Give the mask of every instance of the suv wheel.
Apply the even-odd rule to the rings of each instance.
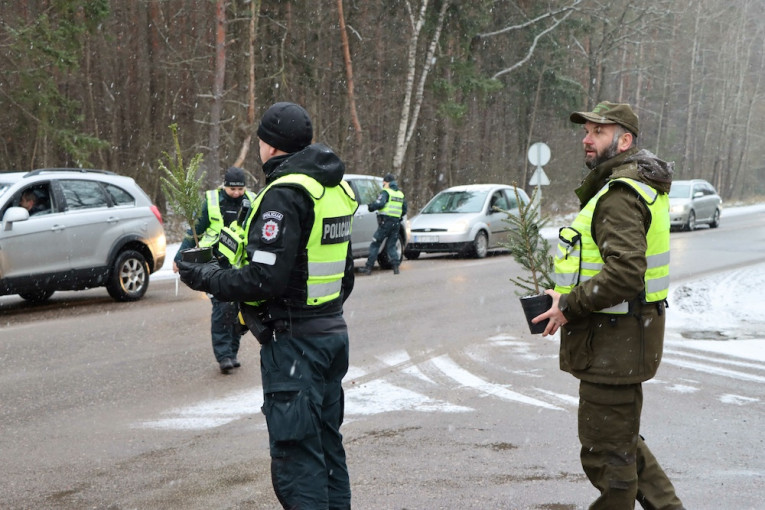
[[[115,260],[113,266],[112,271],[106,286],[107,291],[112,298],[118,301],[134,301],[140,299],[147,291],[149,284],[149,270],[147,262],[142,254],[133,250],[127,250],[120,253]]]
[[[20,293],[19,296],[24,299],[31,302],[38,303],[44,302],[52,296],[55,290],[43,289],[39,289],[31,292]]]

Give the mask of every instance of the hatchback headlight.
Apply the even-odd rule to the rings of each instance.
[[[681,213],[687,210],[689,205],[685,204],[678,204],[680,205],[675,205],[671,206],[670,211],[672,213]]]
[[[459,220],[452,224],[449,228],[449,232],[460,233],[464,233],[469,231],[470,226],[468,221],[463,220]]]

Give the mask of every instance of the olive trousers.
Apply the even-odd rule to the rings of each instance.
[[[341,382],[348,369],[349,361],[349,341],[346,324],[341,315],[294,321],[282,328],[275,328],[273,340],[261,346],[261,372],[264,395],[263,412],[266,418],[270,445],[272,482],[277,498],[285,510],[349,510],[351,495],[350,482],[340,428],[344,414],[344,395]]]
[[[639,434],[643,397],[641,384],[609,385],[580,381],[580,401],[578,415],[578,432],[582,447],[580,457],[583,468],[590,481],[601,493],[599,498],[589,506],[590,510],[625,510],[634,509],[636,500],[647,510],[682,510],[683,505],[676,495],[674,487]]]

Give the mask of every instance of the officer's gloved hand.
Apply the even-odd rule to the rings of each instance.
[[[213,261],[205,263],[199,263],[178,261],[177,264],[181,281],[193,290],[209,292],[210,288],[210,279],[216,272],[221,270],[217,261]]]

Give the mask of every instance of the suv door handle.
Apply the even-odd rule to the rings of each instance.
[[[51,228],[52,231],[56,232],[65,230],[66,226],[64,225],[54,224]]]
[[[108,223],[117,223],[119,222],[119,218],[114,216],[107,218],[106,221]]]

